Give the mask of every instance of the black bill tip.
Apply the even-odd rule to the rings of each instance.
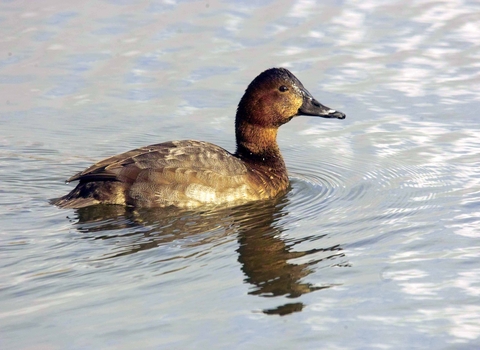
[[[346,117],[346,115],[342,112],[335,110],[329,109],[327,112],[330,117],[330,118],[345,119]]]

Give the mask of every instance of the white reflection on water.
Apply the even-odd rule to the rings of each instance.
[[[480,295],[480,269],[472,269],[474,270],[459,273],[457,278],[453,283],[453,287],[459,288],[468,295],[479,297]]]
[[[480,306],[475,306],[473,305],[468,307],[464,306],[451,306],[436,310],[420,309],[419,311],[422,315],[422,319],[426,321],[431,321],[445,318],[446,317],[450,320],[450,324],[446,328],[449,334],[453,336],[454,340],[449,341],[449,343],[466,343],[470,340],[477,339],[480,335]]]
[[[464,214],[455,216],[453,220],[459,223],[450,225],[451,228],[454,229],[455,233],[462,236],[473,238],[480,238],[480,212],[476,212],[474,213]],[[475,203],[478,203],[478,197],[475,201]]]
[[[464,15],[469,14],[471,10],[463,6],[466,1],[460,0],[444,1],[440,2],[429,0],[431,1],[422,1],[423,5],[429,4],[430,6],[425,8],[418,16],[413,16],[413,20],[423,23],[428,24],[430,28],[429,31],[437,30],[437,29],[447,25],[453,19],[459,18],[460,16],[464,18]]]
[[[345,45],[351,45],[351,43],[360,42],[367,36],[367,32],[364,28],[365,14],[358,11],[346,9],[341,11],[340,15],[335,15],[332,19],[332,23],[340,26],[344,26],[348,28],[347,30],[343,31],[343,34],[339,40],[338,40],[337,44],[341,46]],[[364,58],[368,57],[364,50],[361,55]]]
[[[310,17],[310,15],[317,5],[315,0],[299,0],[294,3],[289,13],[292,17]]]

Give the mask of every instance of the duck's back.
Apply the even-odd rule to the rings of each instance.
[[[79,180],[77,187],[66,196],[53,200],[56,205],[69,208],[77,208],[100,203],[130,205],[141,207],[158,207],[173,206],[187,208],[207,204],[218,204],[228,202],[238,202],[259,199],[266,196],[256,187],[255,171],[238,158],[222,148],[210,143],[190,140],[161,143],[140,148],[111,157],[97,163],[67,180],[70,181]]]

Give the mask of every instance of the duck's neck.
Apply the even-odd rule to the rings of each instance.
[[[270,166],[275,165],[285,167],[284,162],[282,157],[276,140],[278,128],[266,127],[251,124],[245,121],[239,122],[237,120],[236,131],[236,137],[237,149],[235,153],[236,156],[245,160],[262,163],[268,163]]]

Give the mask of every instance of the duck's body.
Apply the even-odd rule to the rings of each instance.
[[[139,207],[162,207],[173,206],[181,208],[191,208],[209,204],[232,204],[272,198],[286,191],[289,185],[287,170],[276,141],[278,127],[297,115],[313,115],[331,118],[345,119],[345,114],[321,105],[313,98],[293,74],[282,68],[272,68],[259,75],[248,87],[238,107],[235,125],[236,129],[237,151],[233,154],[211,143],[190,140],[166,142],[137,149],[105,159],[70,178],[68,182],[79,180],[77,187],[68,194],[52,201],[56,205],[67,208],[78,208],[102,203],[106,204],[129,205]]]
[[[56,205],[63,207],[72,207],[77,208],[100,203],[109,204],[132,205],[140,207],[158,207],[173,206],[183,208],[190,208],[202,205],[243,202],[271,198],[288,188],[288,180],[282,158],[279,167],[272,167],[261,164],[244,162],[238,157],[211,143],[189,140],[173,141],[144,147],[108,158],[71,177],[67,182],[79,180],[80,184],[69,194],[57,200]]]

